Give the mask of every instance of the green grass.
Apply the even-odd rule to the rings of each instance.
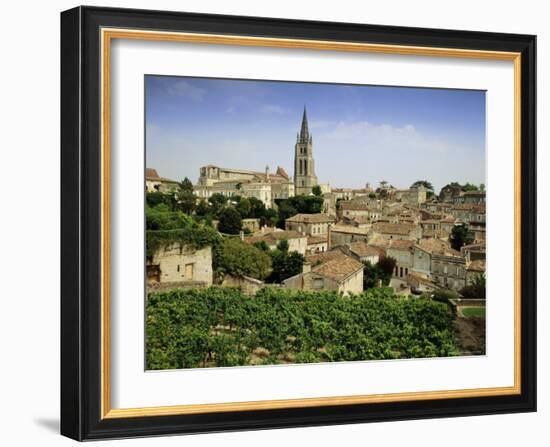
[[[485,307],[466,307],[462,309],[462,312],[465,317],[485,317],[486,312],[485,311]]]

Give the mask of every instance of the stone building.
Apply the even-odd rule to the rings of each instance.
[[[160,177],[156,169],[150,168],[146,168],[145,174],[146,186],[146,192],[156,192],[154,191],[164,192],[164,193],[176,190],[178,187],[178,182],[174,180],[169,179],[162,177]]]
[[[313,186],[319,185],[315,171],[315,167],[313,155],[313,140],[308,128],[307,114],[305,106],[300,131],[297,135],[295,147],[294,170],[295,195],[311,195]]]
[[[438,253],[432,253],[432,270],[433,280],[442,287],[458,290],[462,289],[466,284],[466,263],[464,258],[455,251],[454,253],[450,252],[446,252],[442,254]]]
[[[295,251],[303,255],[306,255],[307,245],[307,236],[301,233],[294,231],[275,230],[273,231],[268,231],[264,233],[258,233],[252,236],[246,237],[244,238],[244,242],[251,244],[265,242],[270,249],[276,249],[279,243],[284,240],[288,241],[289,251]]]
[[[358,241],[350,243],[337,247],[346,254],[347,254],[362,262],[369,262],[374,265],[378,262],[380,258],[384,256],[384,250],[376,247],[371,246],[366,243],[362,241]]]
[[[313,291],[335,291],[347,295],[351,293],[357,294],[363,292],[363,264],[355,259],[339,251],[335,251],[318,255],[314,262],[304,264],[304,272],[283,281],[283,287],[287,289]]]
[[[183,286],[207,286],[211,285],[213,280],[212,261],[212,251],[210,246],[198,250],[188,246],[175,243],[164,248],[159,249],[154,255],[152,259],[148,261],[146,267],[148,284],[163,283],[177,283]]]
[[[298,232],[310,236],[316,236],[327,235],[331,226],[335,223],[335,217],[322,213],[317,214],[297,214],[285,220],[285,229]]]
[[[372,237],[379,237],[387,239],[410,240],[418,240],[421,236],[421,228],[417,225],[410,223],[403,223],[395,224],[397,223],[376,222],[371,226],[370,232]]]
[[[330,228],[329,243],[329,248],[335,247],[359,241],[368,243],[370,239],[370,228],[363,228],[350,225],[337,224]]]
[[[269,173],[269,167],[266,167],[265,172],[254,171],[238,169],[224,168],[212,165],[208,165],[200,168],[200,174],[198,182],[194,187],[194,192],[199,198],[206,199],[217,193],[228,197],[241,196],[250,198],[253,197],[262,201],[267,208],[271,208],[275,206],[275,199],[294,197],[294,184],[284,169],[279,166],[275,174]]]
[[[466,284],[471,284],[473,280],[476,276],[485,274],[486,270],[486,265],[485,260],[474,260],[476,261],[467,262],[466,267],[466,272],[465,276]]]
[[[412,247],[414,242],[410,240],[390,240],[386,249],[386,256],[396,259],[396,264],[394,269],[393,276],[399,278],[406,278],[413,266],[413,256]]]

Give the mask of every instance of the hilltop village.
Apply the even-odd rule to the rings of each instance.
[[[344,295],[360,293],[369,288],[390,287],[400,296],[446,294],[453,298],[485,299],[485,186],[450,182],[439,191],[434,191],[430,181],[421,179],[405,188],[397,188],[385,180],[373,187],[368,183],[361,189],[335,188],[319,182],[315,170],[314,145],[305,110],[294,148],[293,177],[282,167],[253,171],[209,165],[200,168],[198,182],[188,180],[178,181],[162,178],[154,167],[146,168],[147,224],[147,282],[149,291],[177,288],[201,288],[215,285],[241,288],[245,293],[252,294],[264,287],[312,291],[337,291]]]

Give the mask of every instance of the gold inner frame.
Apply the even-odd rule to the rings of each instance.
[[[101,282],[101,418],[119,418],[257,410],[295,408],[422,400],[511,395],[521,394],[521,267],[520,263],[521,245],[521,53],[507,52],[393,45],[328,41],[252,37],[246,36],[220,35],[103,28],[101,32],[101,195],[102,202],[101,207]],[[345,396],[332,396],[312,398],[235,402],[132,408],[111,408],[110,363],[110,146],[110,97],[111,43],[113,39],[146,40],[225,45],[231,45],[373,53],[514,61],[514,69],[514,266],[514,385],[507,387],[483,388]]]

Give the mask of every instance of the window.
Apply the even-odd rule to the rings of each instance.
[[[185,276],[186,280],[193,280],[194,276],[194,263],[190,263],[185,265]]]
[[[323,278],[315,278],[313,282],[313,287],[316,289],[322,289],[324,286],[324,282]]]

